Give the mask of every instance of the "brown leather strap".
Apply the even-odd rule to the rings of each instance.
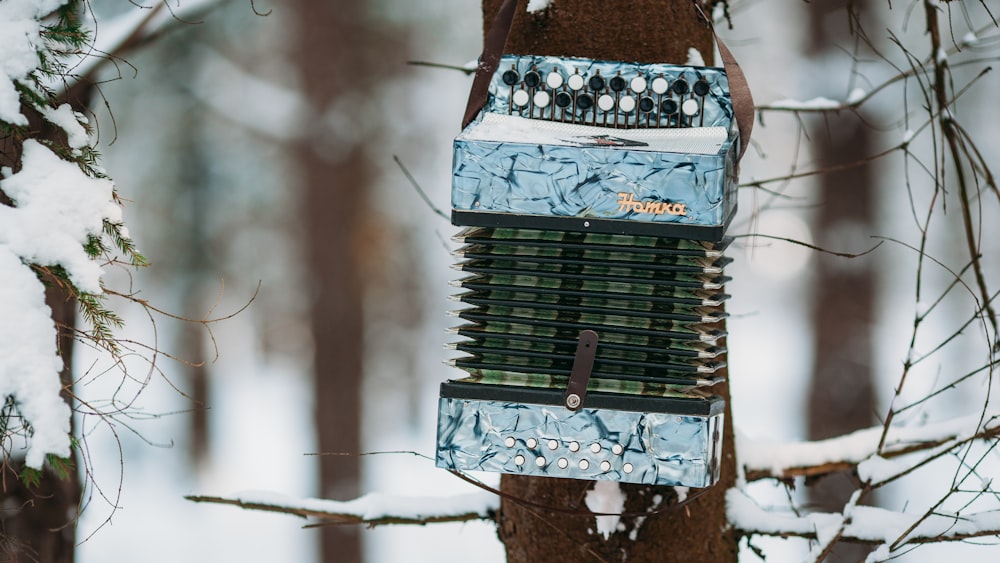
[[[464,116],[462,126],[462,130],[471,123],[486,104],[488,97],[489,84],[503,54],[518,2],[514,0],[504,0],[484,40],[484,50],[480,57]],[[740,133],[741,140],[738,160],[742,158],[748,146],[754,120],[754,102],[745,75],[731,52],[715,31],[712,21],[705,13],[697,0],[692,0],[693,5],[712,31],[716,41],[728,79],[734,114]]]
[[[716,32],[712,19],[706,15],[698,1],[692,0],[695,8],[712,31],[718,47],[728,79],[734,115],[740,132],[740,150],[737,161],[741,160],[749,145],[749,141],[753,127],[755,108],[753,98],[746,77],[732,53]]]
[[[570,410],[575,411],[581,408],[586,397],[587,389],[592,371],[597,349],[598,341],[598,334],[591,330],[582,330],[579,335],[578,343],[564,399],[565,406]]]
[[[487,102],[489,84],[503,54],[512,24],[517,5],[517,0],[505,0],[501,6],[484,40],[484,49],[480,57],[464,116],[462,125],[462,129],[468,126],[474,119]]]

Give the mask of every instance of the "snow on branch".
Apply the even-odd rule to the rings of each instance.
[[[750,481],[768,478],[787,479],[801,476],[814,477],[854,468],[868,460],[888,459],[920,451],[950,449],[974,439],[986,439],[1000,437],[1000,412],[966,416],[936,423],[903,427],[895,425],[889,429],[884,446],[879,451],[879,442],[885,427],[880,426],[864,429],[845,435],[825,440],[796,442],[776,442],[760,441],[740,436],[737,445],[740,460]],[[877,481],[883,481],[889,478],[883,475]]]
[[[246,509],[283,513],[319,520],[326,524],[366,524],[370,526],[393,524],[422,524],[492,519],[499,506],[498,498],[490,493],[480,492],[448,497],[409,497],[376,493],[371,493],[350,501],[337,501],[318,499],[302,499],[270,492],[247,492],[229,497],[192,495],[184,497],[194,502],[233,505]]]
[[[938,513],[926,518],[922,514],[906,513],[868,506],[854,506],[847,518],[841,513],[813,513],[800,516],[779,514],[761,507],[737,488],[727,491],[727,517],[730,523],[744,534],[818,539],[822,542],[826,536],[841,530],[839,540],[857,543],[880,544],[885,547],[891,544],[916,544],[966,540],[974,538],[1000,535],[1000,511],[987,511],[969,514],[953,513]],[[915,528],[906,532],[920,518],[924,518]]]

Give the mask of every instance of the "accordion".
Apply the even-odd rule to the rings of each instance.
[[[461,228],[455,266],[459,271],[455,333],[460,340],[450,346],[463,355],[449,361],[462,375],[441,385],[438,412],[436,464],[442,468],[634,483],[707,487],[717,482],[720,465],[724,400],[712,393],[712,386],[722,381],[726,357],[724,328],[726,229],[736,211],[736,169],[741,141],[725,69],[552,57],[503,55],[490,70],[484,105],[453,142],[452,222]]]

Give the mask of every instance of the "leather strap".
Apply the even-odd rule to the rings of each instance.
[[[503,54],[513,21],[517,5],[517,0],[504,0],[484,40],[484,49],[479,60],[462,123],[462,129],[466,128],[475,118],[487,102],[489,84]],[[697,0],[692,0],[695,8],[713,32],[728,78],[735,119],[739,128],[741,138],[739,160],[743,155],[748,147],[754,119],[754,102],[745,75],[732,53],[717,34],[711,20],[703,11]]]
[[[591,330],[582,330],[579,335],[578,343],[564,399],[565,407],[572,411],[576,411],[582,407],[587,393],[587,389],[591,375],[598,345],[598,334]]]
[[[464,116],[462,126],[463,131],[472,122],[487,102],[489,83],[499,64],[500,59],[503,54],[512,24],[517,5],[517,0],[505,0],[501,6],[484,40],[484,49],[480,57]]]

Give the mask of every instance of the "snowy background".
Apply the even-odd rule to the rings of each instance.
[[[83,346],[75,359],[84,398],[134,397],[134,414],[113,427],[89,418],[76,421],[87,437],[85,453],[92,469],[79,534],[81,563],[204,561],[317,561],[316,534],[295,517],[190,503],[182,495],[266,490],[297,497],[316,497],[312,412],[324,399],[310,396],[308,309],[296,213],[299,179],[282,147],[298,114],[296,69],[284,47],[294,30],[280,3],[257,8],[273,10],[269,17],[254,16],[247,2],[224,2],[199,25],[177,31],[108,70],[94,109],[105,166],[128,203],[124,212],[140,248],[154,265],[136,274],[111,272],[107,285],[135,287],[164,310],[221,316],[241,308],[261,285],[253,305],[234,318],[214,325],[203,345],[220,353],[211,364],[210,447],[207,457],[193,464],[184,444],[191,403],[176,391],[184,386],[184,365],[161,357],[156,372],[140,357],[129,367],[135,380],[100,376],[108,366]],[[397,135],[385,140],[377,197],[396,232],[404,232],[419,267],[411,271],[424,312],[415,331],[405,334],[382,314],[369,328],[363,449],[370,452],[433,451],[437,384],[455,373],[445,366],[452,257],[446,248],[453,229],[422,202],[390,158],[398,154],[439,209],[448,208],[451,138],[456,134],[471,79],[456,71],[414,66],[401,76],[387,76],[385,96]],[[785,440],[803,438],[803,397],[811,364],[809,313],[811,252],[802,248],[775,242],[753,248],[738,244],[732,252],[729,340],[734,415],[741,433],[758,439]],[[798,55],[802,28],[787,23],[804,17],[804,6],[763,1],[738,4],[734,30],[724,33],[747,74],[758,104],[782,100],[847,99],[852,93],[839,78],[850,69],[844,60],[809,66]],[[407,59],[461,65],[477,57],[481,39],[479,2],[451,0],[430,3],[382,0],[372,10],[409,30]],[[368,561],[466,561],[472,548],[483,563],[504,559],[492,525],[475,523],[377,529],[364,532]],[[888,399],[906,352],[912,318],[912,256],[899,249],[883,249],[878,318],[880,392]],[[365,456],[363,490],[408,495],[447,495],[476,491],[427,460],[404,452]],[[754,138],[768,158],[752,148],[743,164],[743,181],[786,173],[794,153],[793,118],[777,116],[755,130]],[[811,241],[809,210],[779,208],[754,216],[758,194],[744,189],[734,233],[755,231]],[[161,317],[152,322],[139,307],[122,307],[130,340],[153,343],[168,353],[179,348],[180,323]],[[944,556],[987,561],[991,549],[953,545],[921,548],[906,561],[928,561]],[[902,236],[908,212],[897,193],[886,190],[880,213],[887,235]],[[773,562],[799,561],[808,546],[796,540],[755,540]],[[762,503],[782,504],[785,492],[762,482],[751,487]],[[955,393],[950,415],[986,391],[974,386]],[[136,8],[95,2],[99,23]],[[401,338],[417,341],[418,356],[404,359],[389,353]],[[890,508],[903,509],[912,495],[901,486],[886,500]],[[984,107],[982,123],[996,122],[996,104]],[[972,95],[998,90],[995,75]],[[210,179],[201,190],[187,189],[193,176]],[[932,373],[920,375],[922,391],[936,380]],[[881,169],[887,179],[900,176],[889,162]],[[900,127],[884,134],[898,141],[906,132]],[[805,194],[814,186],[803,180],[794,189]],[[985,148],[996,155],[996,139],[986,139]],[[948,357],[960,366],[961,350]],[[400,379],[405,370],[418,377]]]

